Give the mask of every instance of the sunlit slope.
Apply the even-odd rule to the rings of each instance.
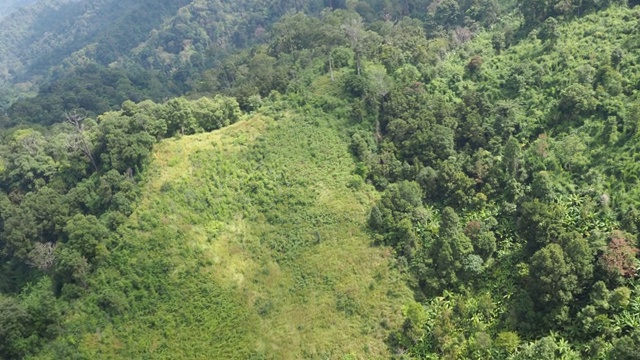
[[[134,283],[139,293],[121,295],[121,299],[105,296],[107,309],[116,314],[105,328],[78,336],[83,354],[91,357],[244,359],[249,358],[297,359],[304,358],[380,358],[386,355],[385,339],[390,329],[400,326],[400,310],[411,295],[397,273],[390,269],[391,258],[384,249],[372,247],[364,223],[375,192],[352,179],[353,161],[348,152],[348,143],[334,120],[290,114],[277,121],[259,115],[217,132],[167,140],[157,146],[140,206],[124,230],[124,242],[113,252],[110,262],[98,276],[95,288],[118,292],[119,284]]]

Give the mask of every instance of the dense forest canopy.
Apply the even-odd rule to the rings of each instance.
[[[7,16],[13,12],[21,8],[33,3],[37,0],[4,0],[0,5],[0,19]]]
[[[214,354],[220,358],[577,359],[636,359],[640,348],[640,158],[640,9],[635,1],[347,0],[42,1],[0,19],[0,100],[2,104],[0,154],[0,358],[196,357]]]

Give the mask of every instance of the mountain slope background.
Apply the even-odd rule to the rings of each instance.
[[[638,165],[638,12],[634,2],[518,2],[445,0],[436,2],[296,2],[259,16],[237,4],[220,6],[245,13],[214,21],[217,2],[194,2],[181,9],[130,53],[146,61],[141,73],[121,59],[107,67],[97,62],[42,85],[39,96],[13,103],[4,118],[23,125],[2,131],[1,257],[0,334],[11,340],[0,343],[0,354],[7,358],[199,357],[203,354],[244,358],[496,358],[500,359],[565,358],[628,359],[640,348]],[[142,99],[165,91],[184,95],[157,102]],[[248,25],[238,34],[220,24]],[[137,86],[139,98],[120,90]],[[273,26],[254,21],[262,16],[273,20]],[[54,109],[64,121],[44,117]],[[138,84],[131,80],[134,74],[146,74]]]
[[[8,0],[0,4],[0,19],[21,8],[34,2],[36,1],[34,0]]]
[[[0,65],[4,104],[8,105],[14,101],[16,97],[32,95],[38,91],[40,85],[92,64],[105,66],[123,56],[147,37],[149,32],[155,27],[161,25],[164,19],[173,15],[186,1],[145,2],[131,1],[40,1],[35,4],[16,13],[0,22],[0,56],[3,60]],[[87,48],[93,49],[98,54],[83,55]],[[59,117],[49,122],[60,121]]]
[[[14,122],[58,123],[62,111],[80,107],[98,114],[118,106],[123,102],[116,96],[105,96],[98,100],[82,91],[86,86],[71,86],[89,74],[100,76],[91,80],[94,85],[112,88],[126,98],[137,100],[148,99],[161,100],[171,95],[181,95],[189,89],[189,81],[206,67],[214,66],[216,61],[231,51],[260,41],[259,34],[285,13],[293,9],[303,10],[302,4],[273,1],[260,1],[252,0],[229,3],[216,1],[130,1],[42,0],[0,22],[0,105],[7,107],[20,98],[42,94],[42,103],[56,103],[47,109],[48,115],[43,115],[41,109],[25,113],[22,108],[9,113]],[[311,11],[318,11],[325,6],[317,1],[304,4]],[[65,87],[62,95],[51,90],[55,83]],[[22,107],[37,106],[31,100]],[[121,80],[119,84],[114,84],[113,79]],[[81,95],[73,97],[74,92]]]

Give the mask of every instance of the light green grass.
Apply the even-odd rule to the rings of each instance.
[[[95,309],[84,309],[69,319],[69,328],[79,323],[76,336],[82,355],[93,358],[244,359],[248,358],[299,359],[386,358],[389,354],[384,342],[390,330],[401,326],[400,307],[412,297],[399,273],[391,268],[389,250],[372,246],[365,224],[367,213],[375,197],[374,190],[364,185],[357,190],[348,187],[354,166],[343,127],[334,120],[289,114],[277,122],[263,116],[256,116],[219,131],[163,141],[156,148],[139,208],[122,231],[124,239],[96,276],[94,286],[98,289],[112,289],[117,295],[94,294],[96,299],[126,299],[111,318],[103,316],[102,325],[86,325]]]

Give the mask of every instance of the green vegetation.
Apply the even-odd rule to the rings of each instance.
[[[33,57],[17,58],[22,72],[5,76],[7,113],[3,115],[4,128],[0,150],[0,279],[0,353],[4,358],[219,358],[578,359],[634,359],[640,346],[640,271],[639,124],[640,9],[634,1],[337,1],[259,2],[194,1],[158,8],[139,32],[95,22],[98,35],[72,38],[74,54],[57,44],[40,70],[30,68]],[[121,21],[150,5],[122,2]],[[106,0],[94,4],[97,18],[119,11]],[[60,16],[76,20],[86,16],[85,9],[68,5]],[[14,38],[32,45],[27,21]],[[90,29],[79,25],[51,23],[60,31]],[[130,42],[118,42],[123,30],[135,32]],[[37,9],[21,14],[38,20]],[[15,99],[37,89],[37,97]]]
[[[122,240],[114,250],[114,254],[94,276],[96,293],[87,296],[89,305],[95,302],[113,316],[110,322],[78,333],[63,342],[79,342],[81,354],[88,357],[104,356],[193,358],[205,354],[214,358],[246,358],[253,356],[270,358],[335,357],[351,354],[359,358],[383,356],[387,351],[384,341],[390,329],[400,325],[402,304],[410,299],[410,293],[389,265],[382,249],[371,248],[365,231],[365,218],[374,194],[369,186],[356,190],[348,187],[353,163],[345,145],[348,139],[335,133],[336,120],[319,114],[313,117],[291,114],[278,121],[259,115],[217,132],[163,141],[157,147],[138,208],[121,229]],[[72,328],[85,326],[87,315],[96,317],[95,310],[73,316]],[[136,278],[135,283],[121,282],[123,278]]]
[[[32,3],[36,1],[34,0],[7,0],[0,4],[0,19],[23,7]]]
[[[426,299],[445,292],[451,302],[450,314],[429,300],[424,311],[448,320],[445,324],[418,323],[398,334],[396,345],[419,357],[432,354],[442,357],[501,357],[515,352],[516,358],[529,353],[539,358],[546,347],[552,356],[579,357],[610,357],[634,343],[635,327],[625,322],[636,317],[636,281],[638,234],[636,211],[638,182],[634,175],[637,140],[636,85],[638,78],[635,69],[638,55],[631,45],[637,35],[637,9],[613,8],[556,26],[552,37],[545,25],[506,50],[492,48],[493,33],[482,34],[449,60],[432,68],[432,80],[420,91],[408,88],[391,91],[384,111],[379,117],[386,140],[379,151],[364,152],[361,156],[369,178],[386,190],[382,200],[372,213],[371,222],[381,240],[393,247],[414,275],[417,293]],[[413,200],[410,207],[396,201],[386,202],[384,197],[413,196],[426,200],[427,207]],[[624,306],[612,306],[609,302],[614,291],[624,298]],[[406,195],[396,194],[395,185],[386,185],[389,180],[405,187]],[[534,338],[543,339],[518,349],[518,343]],[[395,160],[395,167],[381,166],[381,158]],[[507,333],[511,343],[505,350]]]
[[[0,109],[8,108],[8,117],[2,120],[5,124],[36,123],[50,124],[64,120],[59,115],[80,107],[96,116],[108,110],[116,110],[124,99],[139,101],[147,99],[161,101],[173,96],[183,95],[199,78],[200,72],[218,65],[220,60],[232,55],[238,49],[266,40],[263,36],[266,28],[292,8],[320,12],[325,5],[322,0],[299,2],[290,2],[277,0],[209,1],[182,0],[40,0],[34,4],[0,21]]]
[[[77,112],[65,114],[67,121],[47,129],[12,129],[6,131],[2,148],[2,192],[0,197],[2,266],[0,272],[2,294],[3,313],[10,314],[0,319],[0,333],[9,340],[2,349],[2,357],[20,358],[35,352],[47,341],[61,335],[63,314],[70,310],[69,306],[91,288],[92,276],[108,258],[119,239],[116,232],[132,213],[140,192],[141,171],[149,161],[151,149],[156,140],[184,129],[186,121],[192,128],[213,130],[237,121],[241,114],[236,101],[230,98],[217,97],[190,101],[178,98],[161,105],[148,101],[137,104],[125,101],[122,112],[104,113],[94,121]]]

